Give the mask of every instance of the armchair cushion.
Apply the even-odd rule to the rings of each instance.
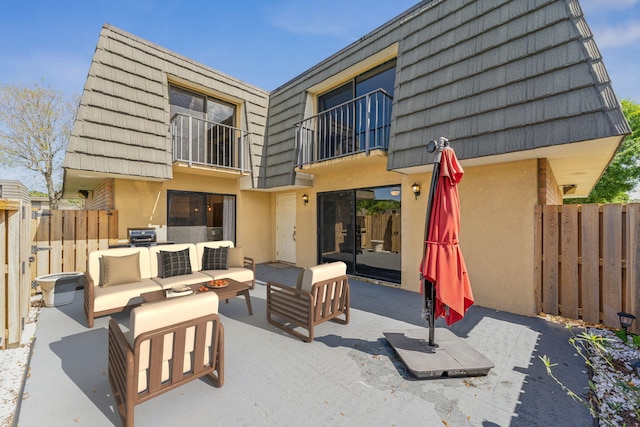
[[[216,248],[204,247],[204,251],[202,261],[203,270],[228,270],[228,247],[222,247]]]
[[[224,328],[217,313],[218,305],[218,296],[213,292],[209,292],[142,305],[131,310],[129,328],[125,334],[117,321],[112,318],[109,323],[108,340],[108,376],[116,406],[124,426],[134,426],[134,406],[195,379],[207,376],[217,388],[224,384]],[[122,288],[114,287],[105,290]]]
[[[100,286],[105,287],[131,283],[141,281],[140,261],[140,252],[136,252],[129,255],[119,256],[107,256],[103,255],[100,259],[102,269],[100,276],[101,281]]]
[[[162,278],[164,278],[181,275],[191,274],[192,272],[190,259],[189,248],[178,251],[160,251],[162,262]]]
[[[133,309],[130,314],[129,332],[125,334],[133,350],[135,347],[135,341],[137,337],[144,333],[211,314],[217,314],[219,301],[217,294],[213,292],[207,292],[190,296],[171,299],[157,303],[147,304]],[[148,341],[143,341],[140,345],[139,355],[138,392],[145,390],[147,386],[147,370],[150,364],[150,347]],[[170,373],[170,361],[173,356],[173,335],[169,334],[164,337],[164,342],[162,354],[162,381],[168,380]],[[193,326],[187,330],[187,338],[184,349],[185,355],[183,367],[183,373],[191,370],[191,362],[192,358],[190,354],[194,348],[195,332]],[[208,363],[209,349],[211,345],[211,323],[206,328],[207,342],[204,363]]]
[[[312,291],[313,284],[323,281],[346,275],[346,264],[341,261],[328,263],[315,266],[305,269],[301,280],[299,289],[308,292]]]

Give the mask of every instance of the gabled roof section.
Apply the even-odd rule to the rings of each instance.
[[[252,164],[260,166],[268,100],[268,92],[212,69],[112,26],[107,24],[102,28],[82,96],[75,124],[63,164],[65,171],[65,194],[71,194],[106,177],[114,177],[160,181],[172,178],[172,154],[169,124],[168,84],[172,82],[225,95],[242,103],[243,125],[249,131],[252,145]]]

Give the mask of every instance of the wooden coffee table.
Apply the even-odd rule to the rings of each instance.
[[[228,283],[227,287],[215,288],[208,288],[207,292],[215,292],[221,300],[223,299],[227,301],[231,298],[242,295],[244,295],[249,314],[252,315],[252,309],[249,292],[250,286],[247,284],[230,279],[225,279]],[[156,291],[147,292],[140,295],[144,303],[151,303],[166,300],[165,290],[158,290]],[[189,285],[195,294],[200,293],[199,288],[209,282],[208,281]],[[183,298],[181,297],[173,297],[176,298]]]

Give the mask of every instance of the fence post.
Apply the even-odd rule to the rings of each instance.
[[[585,321],[596,324],[600,322],[600,236],[599,217],[600,219],[599,206],[596,204],[586,204],[581,206],[581,259],[582,301],[582,317]]]
[[[566,205],[562,207],[561,220],[561,279],[560,283],[561,297],[561,310],[562,316],[574,319],[578,319],[579,295],[578,254],[578,205]]]
[[[17,347],[20,343],[22,332],[29,313],[30,301],[30,272],[28,266],[28,251],[30,240],[29,224],[30,219],[26,213],[31,205],[20,200],[0,199],[0,320],[0,324],[2,333],[0,346],[4,348]]]
[[[558,206],[552,205],[546,205],[542,207],[543,213],[543,238],[544,245],[542,259],[543,266],[542,283],[543,311],[548,314],[559,315],[558,302],[558,286],[559,276],[558,271],[559,265],[559,253]]]
[[[619,319],[617,313],[622,310],[622,279],[621,275],[622,269],[622,205],[603,205],[602,232],[602,243],[603,247],[602,254],[602,279],[603,293],[602,297],[603,305],[603,322],[609,326],[619,326]]]
[[[639,242],[640,236],[640,204],[627,204],[627,231],[628,229],[626,272],[626,287],[627,291],[626,298],[627,303],[626,306],[627,311],[633,314],[637,317],[637,321],[632,325],[631,333],[640,334],[640,288],[640,246]]]

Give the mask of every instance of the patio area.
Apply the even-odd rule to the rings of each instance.
[[[538,356],[547,355],[557,366],[555,372],[563,383],[580,394],[586,394],[587,376],[583,361],[568,343],[569,333],[563,325],[476,306],[472,307],[465,318],[452,326],[451,331],[495,364],[487,376],[416,380],[406,369],[384,337],[383,330],[425,328],[425,323],[420,317],[420,296],[414,293],[351,279],[351,322],[346,326],[327,321],[316,328],[316,339],[311,343],[305,343],[267,324],[264,282],[271,280],[294,285],[299,269],[291,267],[279,268],[259,264],[255,272],[259,282],[251,293],[254,316],[248,314],[244,298],[236,298],[219,305],[225,332],[225,382],[223,388],[214,388],[207,379],[196,380],[136,407],[135,420],[137,426],[179,425],[272,426],[324,425],[411,426],[544,426],[551,425],[578,426],[593,425],[588,410],[568,397],[548,375]],[[120,425],[107,377],[107,327],[109,316],[97,318],[93,329],[87,329],[82,304],[82,294],[79,290],[73,304],[41,309],[36,330],[36,339],[17,424],[21,427],[82,425],[99,426]],[[127,324],[129,312],[114,316],[120,323]]]

